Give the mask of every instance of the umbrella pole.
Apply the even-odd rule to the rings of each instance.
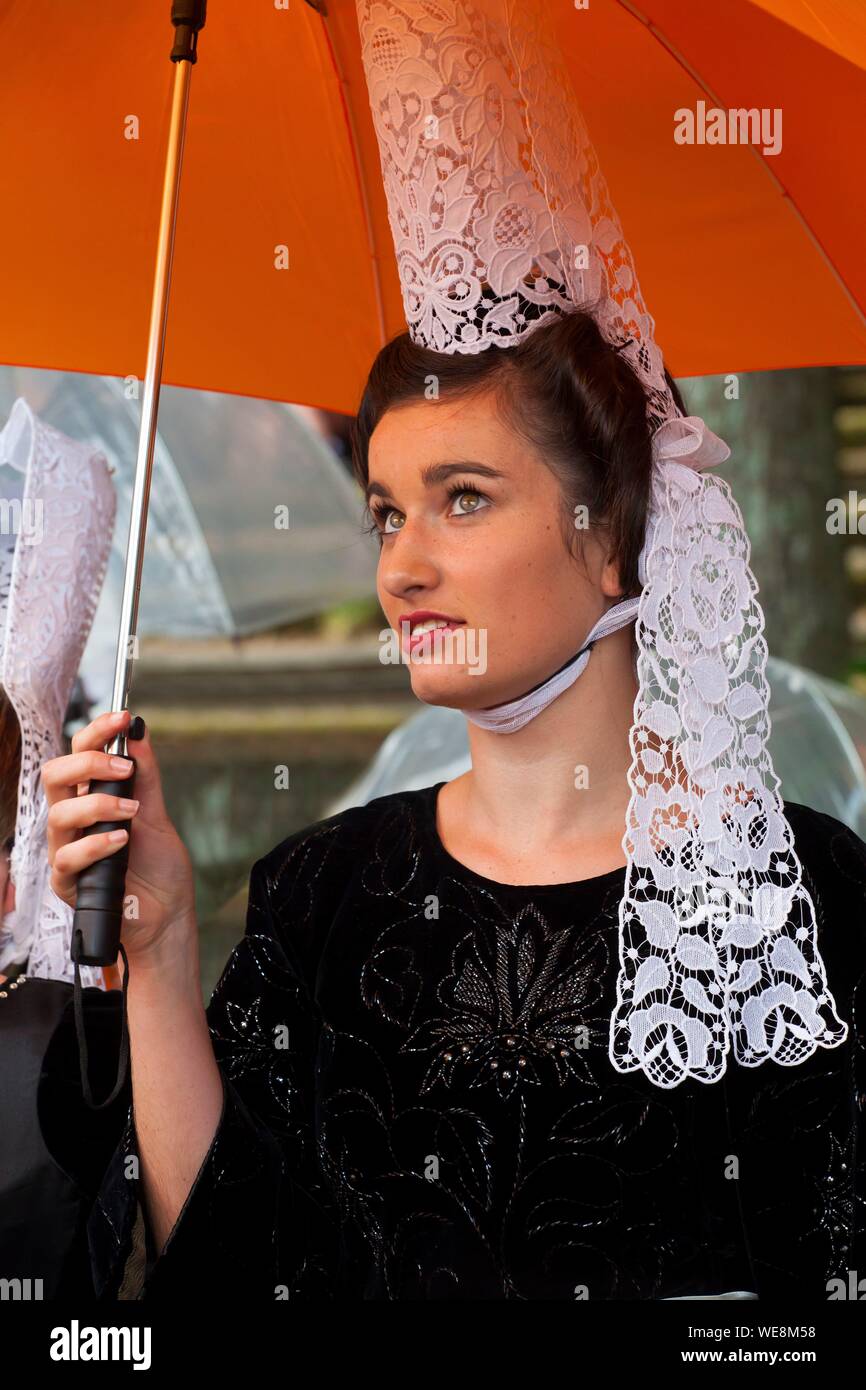
[[[196,62],[197,34],[205,24],[206,0],[173,0],[171,18],[177,33],[170,57],[175,66],[170,125],[161,204],[140,429],[132,499],[111,709],[119,712],[127,707],[133,662],[137,656],[137,620],[164,353],[167,312],[192,64]],[[87,867],[78,877],[71,952],[72,960],[86,965],[107,965],[115,963],[119,947],[130,839],[134,828],[122,822],[102,821],[88,828],[86,834],[103,833],[122,825],[131,832],[125,844],[112,855]],[[119,796],[132,796],[133,777],[115,781],[91,780],[89,791]],[[105,750],[127,757],[126,734],[119,734]]]

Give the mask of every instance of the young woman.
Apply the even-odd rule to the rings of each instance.
[[[713,1085],[690,1078],[667,1091],[610,1064],[608,1026],[616,1000],[618,910],[623,891],[630,731],[636,694],[634,632],[628,624],[596,641],[581,676],[529,722],[506,737],[469,719],[472,770],[452,782],[382,797],[294,833],[252,867],[246,936],[233,952],[206,1011],[201,997],[190,859],[166,814],[150,738],[134,743],[137,801],[87,794],[87,780],[115,770],[103,747],[130,716],[104,714],[75,738],[73,753],[44,765],[54,891],[72,905],[77,872],[119,845],[81,832],[107,815],[133,822],[127,890],[140,898],[139,921],[124,923],[134,1111],[106,1176],[90,1229],[98,1292],[160,1299],[214,1290],[265,1299],[653,1299],[795,1295],[822,1301],[857,1262],[856,1086],[862,1065],[855,1014],[863,971],[866,846],[840,822],[798,804],[785,807],[815,906],[828,987],[850,1032],[843,1046],[820,1047],[797,1066],[731,1066]],[[398,337],[381,351],[366,386],[353,441],[357,476],[367,490],[381,547],[377,591],[388,625],[402,635],[413,691],[420,699],[477,714],[534,690],[572,659],[602,615],[640,588],[637,563],[645,537],[652,461],[644,388],[585,312],[557,315],[509,349],[448,357]],[[486,634],[486,660],[474,663],[430,623]],[[143,1233],[147,1259],[145,1285],[131,1275]]]

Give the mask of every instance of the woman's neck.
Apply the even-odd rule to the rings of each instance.
[[[565,873],[552,872],[550,882],[607,872],[626,861],[621,845],[630,793],[627,776],[631,760],[629,738],[637,689],[634,667],[635,633],[631,625],[608,636],[594,648],[588,664],[574,684],[524,727],[506,735],[467,724],[473,769],[440,792],[441,828],[464,853],[455,855],[465,861],[466,841],[477,862],[524,864],[526,881],[545,882],[547,877],[533,877],[532,867],[557,861]]]

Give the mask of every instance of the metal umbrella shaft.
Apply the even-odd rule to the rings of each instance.
[[[133,489],[111,709],[118,712],[126,708],[137,643],[136,632],[164,352],[168,303],[192,63],[196,61],[197,33],[205,24],[206,0],[174,0],[171,18],[177,32],[170,60],[175,64],[170,125],[162,194],[138,448]],[[117,852],[83,869],[78,878],[71,951],[73,961],[89,965],[113,965],[118,955],[125,897],[125,883],[132,829],[128,840]],[[93,779],[88,790],[118,796],[131,796],[135,772],[119,781]],[[101,821],[88,828],[87,834],[103,833],[122,826],[124,822]],[[108,746],[106,751],[127,756],[126,737],[122,732]]]

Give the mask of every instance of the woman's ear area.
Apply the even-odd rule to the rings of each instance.
[[[606,597],[619,601],[625,597],[617,557],[611,553],[606,556],[602,568],[599,581],[602,592]]]

